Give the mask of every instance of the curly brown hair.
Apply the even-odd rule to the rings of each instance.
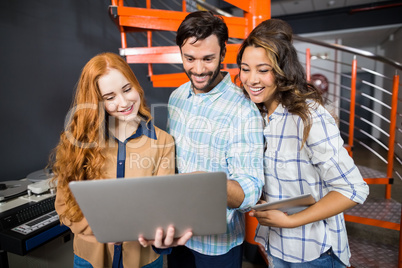
[[[275,99],[287,109],[291,113],[300,116],[304,124],[303,143],[304,144],[311,128],[311,116],[309,112],[309,106],[306,100],[309,99],[313,100],[317,103],[322,105],[323,103],[321,92],[312,84],[307,81],[304,69],[298,59],[297,52],[292,43],[292,30],[290,25],[284,21],[277,19],[269,19],[259,24],[243,42],[239,49],[237,57],[237,64],[241,73],[241,63],[244,51],[248,46],[259,47],[264,49],[273,67],[273,73],[275,78],[276,86]],[[255,103],[262,114],[266,114],[267,110],[263,103]],[[240,85],[243,89],[244,94],[249,97],[241,82]],[[236,79],[239,80],[239,74]]]
[[[83,216],[69,188],[68,183],[72,181],[93,180],[102,178],[101,172],[105,162],[105,150],[108,145],[107,138],[107,116],[98,84],[99,78],[108,73],[110,69],[115,69],[121,72],[125,76],[132,86],[139,94],[141,101],[139,111],[139,115],[148,122],[152,119],[150,111],[146,104],[144,93],[136,77],[127,62],[118,55],[113,53],[102,53],[94,57],[85,65],[83,69],[77,85],[75,97],[70,111],[67,115],[64,130],[61,135],[59,143],[52,153],[50,158],[50,162],[54,175],[53,181],[57,181],[57,186],[66,201],[66,209],[61,216],[73,221],[81,220]]]

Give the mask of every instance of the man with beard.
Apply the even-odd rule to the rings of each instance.
[[[186,243],[186,247],[173,248],[172,254],[168,255],[168,262],[169,268],[178,267],[228,267],[232,268],[241,267],[242,261],[242,245],[245,233],[244,218],[244,212],[258,201],[261,195],[264,177],[262,160],[264,143],[262,129],[263,125],[262,118],[257,108],[249,99],[245,98],[241,91],[231,80],[230,74],[220,70],[226,51],[226,43],[228,39],[228,29],[222,18],[215,16],[210,12],[204,11],[197,11],[188,15],[180,25],[177,32],[176,43],[180,48],[184,71],[191,80],[175,90],[170,96],[168,108],[168,131],[174,137],[176,144],[176,158],[178,173],[205,172],[225,172],[228,178],[227,187],[227,232],[222,234],[203,236],[194,236]],[[206,224],[215,219],[205,219]],[[207,192],[204,198],[208,198]]]

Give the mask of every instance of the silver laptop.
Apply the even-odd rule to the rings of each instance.
[[[200,173],[134,178],[111,179],[84,181],[74,181],[69,183],[70,188],[98,241],[104,243],[111,242],[136,241],[141,233],[147,239],[154,239],[156,229],[161,226],[165,231],[170,224],[174,225],[176,229],[176,237],[183,235],[188,230],[192,230],[194,236],[201,235],[217,234],[226,232],[226,213],[227,201],[226,174],[222,172],[212,172],[210,173]]]

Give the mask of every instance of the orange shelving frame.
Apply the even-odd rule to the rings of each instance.
[[[182,21],[188,13],[186,10],[186,2],[182,0],[182,11],[178,11],[155,9],[150,8],[151,5],[150,0],[147,0],[147,8],[132,7],[124,6],[123,0],[112,0],[109,9],[109,13],[119,28],[121,36],[121,44],[120,55],[125,56],[128,63],[148,63],[148,74],[152,82],[154,87],[177,87],[189,80],[184,73],[162,74],[154,74],[152,70],[152,64],[167,64],[182,63],[179,48],[176,46],[164,46],[152,47],[152,31],[176,31]],[[265,20],[270,18],[270,0],[227,0],[225,1],[243,10],[245,15],[242,17],[222,17],[228,26],[230,38],[244,39],[256,25]],[[224,71],[229,71],[232,75],[233,79],[237,73],[237,69],[232,69],[226,68],[227,64],[236,64],[236,57],[239,44],[228,44],[225,58],[223,62],[224,66]],[[129,47],[127,43],[127,32],[147,32],[147,47]]]

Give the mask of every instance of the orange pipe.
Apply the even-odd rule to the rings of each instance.
[[[245,222],[246,222],[245,226],[246,230],[245,239],[248,243],[256,245],[258,245],[258,243],[254,240],[256,229],[258,225],[258,220],[254,217],[249,216],[249,213],[246,213],[245,216]]]
[[[147,47],[152,47],[152,31],[147,31]],[[151,63],[148,63],[148,76],[151,78],[153,75],[153,68]],[[151,0],[147,0],[146,3],[147,10],[151,8]]]
[[[390,127],[389,132],[390,136],[389,141],[388,158],[387,173],[387,177],[392,177],[393,173],[394,150],[395,142],[395,136],[396,126],[397,116],[398,94],[399,79],[399,75],[395,75],[393,79],[392,100],[391,108],[390,121]],[[386,199],[390,199],[391,197],[391,189],[392,185],[388,184],[387,186],[386,184]]]
[[[123,0],[111,0],[111,5],[116,6],[123,6]]]
[[[123,27],[120,27],[121,41],[122,48],[127,48],[126,32],[125,32]]]
[[[306,50],[306,78],[309,83],[311,79],[311,57],[310,50],[308,47]]]
[[[120,26],[119,29],[121,37],[121,42],[122,48],[127,48],[127,44],[126,33],[124,27]],[[111,0],[111,4],[112,6],[116,6],[120,7],[124,6],[124,4],[123,0]]]
[[[357,63],[356,56],[355,55],[352,64],[351,84],[350,103],[350,108],[349,129],[349,137],[348,142],[353,150],[354,130],[355,108],[356,91],[356,87],[357,67]],[[352,157],[353,153],[351,150],[350,154]]]
[[[134,7],[122,7],[124,6],[118,8],[119,21],[119,25],[127,27],[132,31],[145,31],[149,29],[167,31],[176,31],[181,23],[184,19],[188,12],[155,9],[151,9]],[[247,21],[245,18],[237,17],[223,17],[229,29],[229,37],[244,39],[247,25]]]
[[[400,230],[400,224],[393,222],[386,221],[369,218],[356,216],[346,214],[344,215],[345,221],[359,223],[363,224],[368,225],[395,230]]]
[[[364,178],[365,182],[368,184],[383,184],[387,185],[392,183],[391,179],[388,177],[384,178]]]
[[[243,34],[245,37],[240,37],[243,38],[247,37],[253,29],[263,21],[271,18],[271,0],[250,0],[247,6],[247,1],[237,0],[230,1],[232,4],[240,7],[241,5],[244,9],[244,18],[246,19],[247,26]]]
[[[126,54],[131,60],[129,62],[127,57],[127,62],[130,63],[182,63],[180,52],[178,46],[158,46],[154,47],[134,47],[126,49]],[[227,49],[225,57],[223,63],[228,64],[235,64],[238,50],[241,44],[227,44],[226,49]]]
[[[151,31],[147,31],[147,35],[148,47],[152,47],[152,33]],[[153,75],[153,68],[151,63],[148,63],[148,73],[149,77],[152,77]]]
[[[186,10],[186,1],[184,0],[182,2],[182,11],[185,12],[186,12],[187,8]]]
[[[121,42],[122,48],[127,48],[127,44],[126,33],[124,27],[120,26],[119,29],[121,37]],[[123,0],[112,0],[111,3],[113,6],[117,6],[120,7],[124,6],[124,4]]]

